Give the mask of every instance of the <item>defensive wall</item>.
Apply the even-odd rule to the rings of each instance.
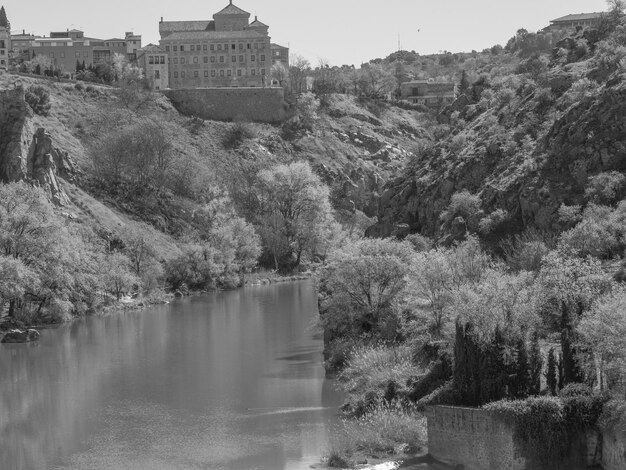
[[[427,408],[428,449],[431,456],[438,461],[465,470],[540,470],[519,452],[522,447],[515,442],[513,426],[494,411],[480,409],[445,406],[435,406]],[[593,431],[580,435],[571,445],[570,454],[565,460],[568,469],[572,470],[590,468],[600,468],[604,470],[626,470],[626,431],[617,429],[600,433]]]
[[[225,88],[197,88],[164,90],[163,92],[171,101],[178,111],[185,115],[194,116],[209,120],[230,121],[241,119],[249,121],[272,123],[281,122],[287,118],[289,106],[284,100],[284,90],[280,87],[257,88],[253,87]]]

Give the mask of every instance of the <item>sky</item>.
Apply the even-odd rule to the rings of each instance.
[[[270,27],[269,33],[273,42],[290,47],[292,54],[300,54],[315,65],[322,59],[333,65],[357,65],[375,58],[384,57],[400,48],[425,54],[443,51],[458,52],[478,51],[497,44],[505,45],[520,27],[534,32],[548,25],[550,20],[572,13],[595,12],[607,10],[606,0],[318,0],[234,0],[235,5],[249,12]],[[142,45],[159,42],[158,25],[161,16],[166,20],[206,20],[228,4],[228,0],[207,0],[202,2],[189,0],[155,0],[149,1],[107,0],[103,2],[87,2],[83,0],[56,0],[50,3],[39,0],[0,0],[5,7],[13,32],[22,31],[48,36],[51,31],[61,31],[74,28],[83,30],[86,36],[104,39],[123,36],[127,30],[143,36]]]

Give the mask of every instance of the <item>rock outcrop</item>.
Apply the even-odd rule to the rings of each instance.
[[[27,181],[38,186],[42,187],[53,203],[60,206],[66,205],[68,201],[67,197],[59,181],[58,175],[70,180],[76,171],[67,153],[54,147],[51,136],[42,128],[34,129],[32,112],[25,100],[25,95],[23,87],[17,87],[11,90],[0,90],[0,181],[5,182]]]
[[[33,329],[21,330],[14,329],[7,332],[7,333],[2,339],[1,343],[24,343],[36,341],[40,339],[40,333],[36,330]]]

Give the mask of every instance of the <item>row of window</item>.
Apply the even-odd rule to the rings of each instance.
[[[213,51],[218,50],[229,50],[229,45],[229,44],[211,44],[209,45],[205,44],[201,45],[188,45],[188,49],[185,49],[186,45],[171,45],[173,52],[185,52],[185,50],[190,51],[205,51],[209,50]],[[248,50],[255,49],[266,49],[266,43],[246,43],[244,46],[244,43],[239,43],[239,50],[248,49]],[[237,50],[237,45],[233,43],[230,46],[230,50]],[[170,52],[170,45],[166,45],[165,48],[166,52]]]
[[[219,70],[219,77],[233,77],[233,70],[225,70],[221,69],[223,70]],[[209,73],[212,78],[218,76],[218,72],[214,69],[209,72],[208,69],[204,71],[204,77],[209,77]],[[246,75],[246,70],[238,69],[235,74],[239,77]],[[257,70],[255,69],[250,69],[250,76],[257,76]],[[266,76],[266,69],[260,69],[260,76]],[[199,78],[199,71],[193,71],[193,78]],[[174,70],[173,75],[174,79],[179,77],[179,72]],[[186,72],[181,70],[180,75],[181,78],[186,78]],[[191,78],[191,72],[189,76]]]
[[[151,64],[165,64],[165,56],[149,56],[148,59],[148,63]]]
[[[173,59],[168,59],[168,62],[172,60],[174,65],[181,64],[192,63],[192,62],[186,62],[186,58],[182,57],[180,59],[175,57]],[[218,61],[217,56],[203,56],[203,63],[214,63]],[[219,56],[219,63],[225,63],[226,61],[225,56]],[[245,62],[245,55],[239,55],[239,62]],[[193,63],[198,64],[199,62],[199,57],[195,56],[197,57],[193,57]],[[255,62],[257,56],[253,55],[249,57],[251,62]],[[265,55],[260,55],[260,62],[265,62],[266,58]],[[231,56],[231,62],[237,62],[237,56]]]

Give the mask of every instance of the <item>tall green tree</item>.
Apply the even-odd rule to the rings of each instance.
[[[9,27],[9,23],[6,12],[4,6],[0,7],[0,27],[10,28]]]

